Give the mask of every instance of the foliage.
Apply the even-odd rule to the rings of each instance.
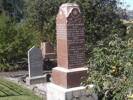
[[[25,31],[25,29],[21,27],[18,26],[20,25],[10,22],[10,18],[7,17],[3,15],[0,16],[1,17],[0,24],[0,70],[6,71],[9,70],[18,69],[18,65],[20,67],[19,65],[22,65],[26,63],[26,59],[24,58],[27,58],[27,51],[32,44],[32,39],[31,41],[32,36],[33,35],[27,32],[29,31]]]
[[[31,25],[32,29],[34,29],[34,32],[35,30],[37,34],[35,35],[39,38],[35,39],[37,40],[37,44],[40,44],[40,42],[47,41],[51,42],[55,42],[55,15],[57,14],[58,10],[58,4],[56,0],[27,0],[26,3],[26,10],[25,10],[27,18],[26,20],[28,21],[29,25]]]
[[[107,37],[111,34],[115,34],[115,33],[119,35],[120,36],[124,36],[126,32],[126,28],[122,23],[120,20],[119,16],[116,11],[117,11],[117,1],[115,0],[81,0],[83,1],[78,0],[77,1],[80,5],[84,16],[85,18],[85,22],[86,36],[86,40],[88,43],[92,43],[94,44],[98,41],[103,39]]]
[[[96,92],[97,92],[99,96],[99,100],[126,100],[126,96],[128,91],[128,89],[133,87],[132,85],[133,79],[132,80],[133,70],[133,37],[128,39],[127,42],[125,39],[125,41],[118,37],[118,35],[111,35],[110,37],[102,41],[99,41],[96,47],[94,48],[93,49],[91,53],[89,54],[90,56],[88,63],[89,63],[88,78],[86,82],[84,83],[89,84],[95,84],[96,86]]]
[[[4,14],[5,12],[5,16],[6,15],[12,19],[12,21],[20,22],[20,21],[23,17],[24,16],[23,13],[24,15],[23,9],[24,5],[24,1],[22,0],[1,0],[1,3],[0,1],[2,8]]]
[[[129,24],[127,28],[127,31],[128,37],[133,37],[133,24]]]

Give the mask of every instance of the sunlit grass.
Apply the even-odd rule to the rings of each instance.
[[[43,100],[41,98],[35,95],[30,91],[24,88],[23,87],[8,81],[1,78],[0,79],[0,100]]]

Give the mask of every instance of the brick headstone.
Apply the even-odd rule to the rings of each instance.
[[[52,43],[46,42],[42,42],[41,45],[41,49],[43,58],[46,59],[56,59],[56,56],[54,48],[51,44]]]
[[[44,52],[41,52],[45,54],[48,53],[54,53],[54,51],[55,53],[54,48],[50,42],[42,42],[41,45],[41,50]]]
[[[57,39],[57,59],[58,67],[54,68],[52,74],[53,83],[62,87],[67,88],[71,88],[80,86],[81,81],[81,77],[85,76],[88,69],[84,68],[85,64],[85,40],[84,27],[84,23],[83,18],[78,5],[76,4],[72,4],[66,3],[68,4],[64,4],[60,7],[56,20]]]
[[[85,66],[85,43],[84,26],[83,19],[78,5],[77,4],[69,3],[65,3],[67,4],[62,4],[59,10],[56,21],[57,39],[57,55],[58,67],[54,68],[53,67],[52,76],[52,83],[47,84],[47,100],[98,100],[96,95],[94,94],[88,94],[85,87],[80,85],[82,76],[83,77],[86,76],[87,72],[87,68],[83,67]]]
[[[39,76],[43,75],[43,59],[42,54],[40,49],[36,47],[32,47],[28,52],[28,63],[29,73],[29,77],[32,77]]]

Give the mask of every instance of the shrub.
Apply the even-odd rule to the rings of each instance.
[[[15,23],[11,23],[9,18],[3,15],[0,17],[4,20],[0,20],[0,23],[2,23],[0,27],[0,63],[1,67],[0,65],[0,70],[5,71],[17,69],[23,67],[18,65],[23,65],[24,63],[24,66],[27,62],[26,60],[27,58],[27,52],[28,50],[31,46],[33,42],[33,37],[32,33],[29,33],[29,31],[27,31],[25,27],[22,26]]]
[[[96,86],[96,93],[98,94],[99,98],[99,100],[125,100],[129,88],[133,88],[132,87],[133,78],[132,80],[133,70],[133,38],[126,40],[125,41],[118,37],[118,35],[114,35],[102,41],[99,41],[96,47],[94,48],[93,49],[91,53],[89,54],[90,56],[88,63],[89,63],[88,78],[85,84],[95,84]]]

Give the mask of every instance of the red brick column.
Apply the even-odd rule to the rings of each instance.
[[[85,76],[86,74],[87,69],[85,67],[84,69],[85,63],[85,42],[84,25],[83,18],[80,11],[79,6],[75,4],[67,3],[68,4],[63,4],[60,8],[56,19],[56,23],[57,39],[57,59],[58,67],[54,68],[52,73],[53,83],[65,88],[69,88],[76,87],[80,86],[81,81],[81,77]]]

